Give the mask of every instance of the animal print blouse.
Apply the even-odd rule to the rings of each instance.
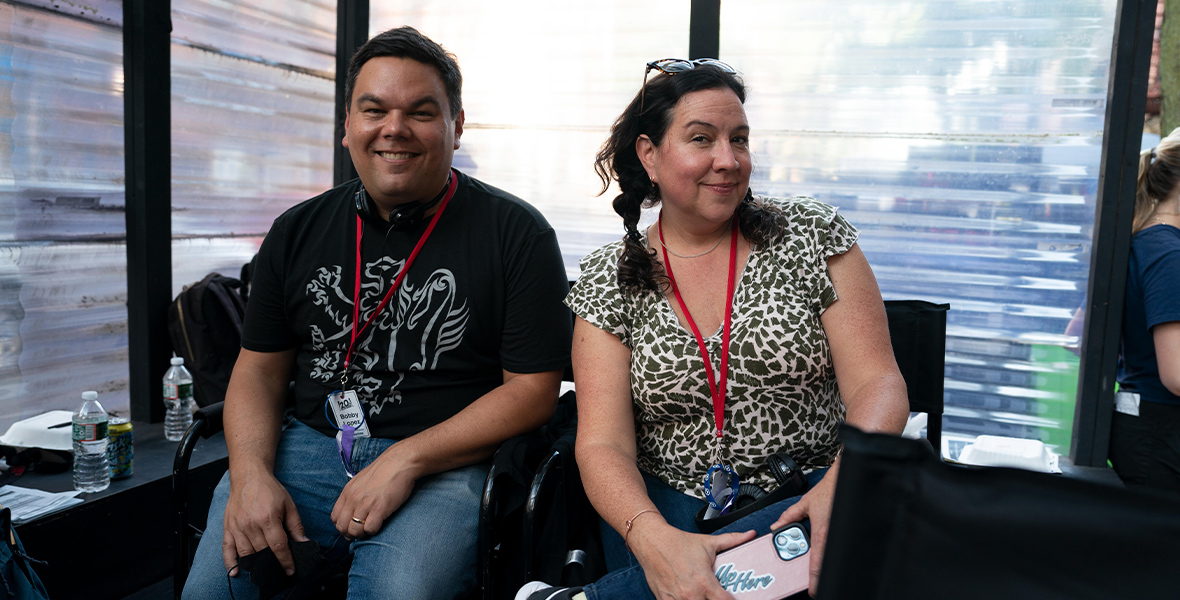
[[[768,490],[776,487],[765,460],[775,452],[786,451],[806,472],[832,464],[838,450],[837,429],[845,416],[820,315],[837,297],[827,270],[826,258],[849,251],[859,234],[833,207],[807,197],[761,200],[782,208],[789,222],[784,239],[752,250],[735,290],[725,414],[725,462],[735,467],[742,482],[753,482]],[[581,260],[581,275],[564,302],[579,316],[617,337],[631,350],[631,388],[637,437],[638,467],[690,495],[704,498],[702,480],[714,456],[712,403],[702,358],[693,334],[679,324],[668,297],[654,292],[624,294],[617,285],[617,261],[623,245],[619,240],[596,250]],[[716,371],[722,335],[720,329],[705,340]]]

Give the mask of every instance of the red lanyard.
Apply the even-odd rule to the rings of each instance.
[[[657,226],[663,254],[664,265],[672,285],[673,293],[687,320],[698,344],[703,358],[713,402],[717,441],[723,438],[724,413],[731,326],[735,281],[737,252],[738,230],[731,222],[731,237],[727,297],[720,362],[720,378],[716,380],[708,351],[698,327],[692,317],[679,291],[670,263],[662,232],[662,211]]]
[[[359,329],[355,326],[359,319],[359,307],[361,283],[361,267],[362,263],[361,248],[361,242],[363,231],[363,221],[358,213],[356,221],[356,260],[355,264],[353,326],[349,348],[343,363],[342,382],[346,375],[355,347],[356,340],[370,324],[383,310],[389,302],[412,265],[424,244],[431,234],[447,205],[457,189],[457,175],[452,171],[447,191],[437,210],[383,299],[375,310]]]

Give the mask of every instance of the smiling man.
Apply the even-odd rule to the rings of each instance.
[[[348,596],[359,598],[454,598],[474,588],[478,510],[489,457],[503,440],[546,423],[554,410],[561,371],[569,361],[571,318],[561,302],[568,287],[554,231],[537,211],[521,200],[455,170],[451,165],[462,135],[461,74],[453,56],[412,28],[402,27],[372,38],[353,55],[346,78],[347,116],[344,140],[360,177],[294,207],[276,219],[261,248],[243,332],[243,347],[228,388],[224,416],[231,468],[215,492],[208,525],[185,588],[184,598],[229,598],[250,598],[291,585],[306,585],[317,561],[352,557]],[[263,565],[272,552],[287,577],[265,578]],[[283,417],[291,394],[293,414]]]

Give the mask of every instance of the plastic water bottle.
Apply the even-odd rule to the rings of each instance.
[[[82,393],[83,404],[72,416],[72,433],[74,456],[73,475],[75,489],[84,492],[97,492],[109,488],[111,473],[107,455],[108,437],[108,415],[97,399],[98,395],[96,391],[86,391]]]
[[[163,378],[163,395],[166,406],[165,427],[165,438],[170,441],[180,441],[192,422],[193,402],[193,379],[191,374],[184,366],[184,359],[180,357],[172,357],[171,366]]]

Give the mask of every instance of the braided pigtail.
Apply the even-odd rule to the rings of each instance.
[[[785,235],[786,229],[786,216],[778,207],[766,204],[753,197],[752,191],[748,190],[746,196],[736,209],[736,213],[740,230],[743,236],[754,246],[761,246],[769,242],[777,241]]]
[[[638,223],[642,209],[650,200],[648,195],[634,191],[628,192],[624,191],[616,197],[613,203],[614,210],[623,218],[625,230],[623,251],[618,263],[618,283],[621,288],[632,292],[647,291],[662,291],[669,282],[664,270],[655,259],[655,251],[644,244],[643,239],[638,230]]]

